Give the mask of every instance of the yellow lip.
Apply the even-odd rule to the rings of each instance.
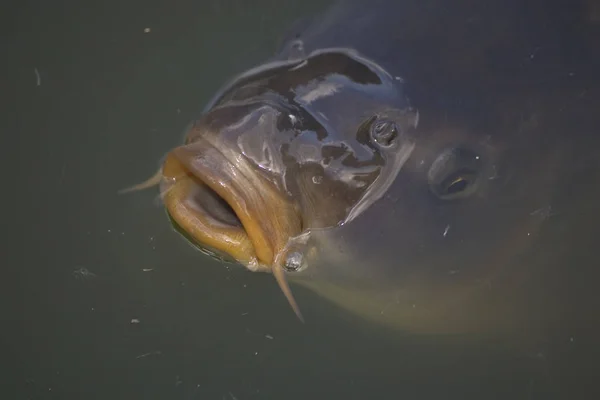
[[[299,234],[302,228],[300,215],[294,203],[271,183],[253,169],[251,165],[242,158],[234,156],[226,156],[222,151],[206,141],[199,141],[173,149],[167,156],[163,165],[161,189],[166,209],[177,224],[196,242],[229,255],[252,270],[272,272],[293,309],[302,321],[302,316],[286,281],[282,265],[285,259],[283,253],[289,239]],[[214,202],[212,207],[206,200],[211,196],[226,204],[239,223],[228,223],[217,217],[214,211],[218,208]]]

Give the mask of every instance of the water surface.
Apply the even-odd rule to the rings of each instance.
[[[274,51],[280,33],[296,18],[326,5],[318,1],[177,1],[80,2],[66,1],[17,3],[4,17],[2,28],[3,59],[2,162],[4,180],[4,271],[3,330],[4,342],[2,384],[6,399],[339,399],[368,398],[437,399],[534,399],[582,390],[563,364],[552,365],[543,349],[522,357],[504,354],[501,349],[465,352],[430,338],[395,338],[375,327],[369,327],[299,289],[296,296],[304,309],[323,308],[303,325],[297,321],[272,278],[208,260],[174,233],[157,201],[156,190],[119,197],[118,190],[153,174],[166,150],[180,143],[183,129],[227,78],[263,60]]]

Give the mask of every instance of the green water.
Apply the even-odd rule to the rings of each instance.
[[[34,2],[14,4],[2,17],[3,79],[2,138],[4,193],[2,336],[4,345],[1,376],[3,399],[368,399],[518,399],[545,398],[554,391],[543,353],[520,357],[474,354],[407,339],[386,340],[387,333],[364,325],[299,289],[296,295],[307,315],[316,307],[322,308],[303,325],[296,319],[271,276],[248,273],[233,265],[222,265],[203,256],[173,231],[154,190],[119,197],[116,192],[153,174],[166,150],[180,142],[182,130],[228,77],[258,63],[273,52],[279,34],[297,17],[324,6],[320,1],[146,1],[115,2]]]

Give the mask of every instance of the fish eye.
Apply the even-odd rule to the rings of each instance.
[[[474,193],[478,183],[482,166],[482,161],[480,156],[476,153],[470,150],[462,148],[451,148],[444,151],[440,154],[432,164],[428,173],[428,180],[431,191],[439,198],[445,200],[453,200],[467,197]]]
[[[399,128],[395,122],[387,119],[375,119],[372,123],[370,127],[370,135],[372,140],[378,144],[383,147],[390,147],[394,144],[399,133]]]

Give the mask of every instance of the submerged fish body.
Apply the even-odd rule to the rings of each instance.
[[[297,314],[301,315],[285,280],[302,285],[360,316],[405,330],[420,333],[544,333],[561,325],[574,330],[599,324],[592,280],[599,275],[589,258],[594,255],[599,220],[600,86],[596,71],[600,68],[599,29],[589,1],[516,1],[433,0],[413,1],[376,0],[372,1],[342,1],[291,33],[273,58],[226,83],[187,133],[185,143],[169,152],[161,170],[161,190],[166,209],[178,228],[202,247],[231,258],[255,271],[273,272]]]

